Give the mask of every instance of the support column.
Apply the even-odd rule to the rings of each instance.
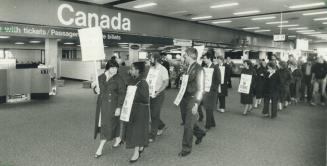
[[[57,39],[45,39],[45,65],[49,66],[54,68],[54,72],[56,77],[57,77],[58,71],[58,44]]]

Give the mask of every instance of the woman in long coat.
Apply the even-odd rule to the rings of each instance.
[[[122,105],[124,101],[126,90],[126,86],[123,80],[117,73],[119,65],[116,61],[110,60],[106,65],[105,72],[98,77],[99,84],[99,88],[96,89],[97,93],[101,92],[98,96],[96,109],[95,124],[94,139],[96,139],[97,135],[100,134],[100,144],[96,152],[95,158],[101,157],[103,148],[106,142],[111,140],[116,139],[115,143],[112,147],[118,147],[122,141],[120,137],[120,122],[119,118]]]
[[[267,67],[266,63],[264,59],[262,59],[259,66],[256,70],[256,79],[255,90],[256,100],[254,106],[255,107],[256,107],[261,104],[263,97],[264,99],[263,90],[265,85],[264,84],[264,77],[266,76],[267,72]]]
[[[281,83],[280,94],[279,109],[282,110],[284,105],[286,107],[288,106],[288,102],[290,99],[290,85],[292,78],[291,71],[288,69],[287,64],[286,62],[282,61],[278,64],[280,64],[280,68],[279,71],[278,71]]]
[[[245,74],[253,76],[252,77],[250,88],[249,94],[241,93],[241,104],[245,105],[244,112],[243,110],[243,115],[247,115],[247,112],[250,111],[251,111],[253,102],[254,91],[255,83],[255,79],[254,79],[256,75],[255,72],[255,70],[253,69],[251,61],[247,60],[245,60],[243,64],[244,68],[241,73],[241,74]]]
[[[138,86],[137,88],[134,99],[132,108],[129,122],[126,125],[126,135],[125,133],[126,148],[134,148],[134,153],[129,162],[136,162],[139,158],[141,153],[143,152],[144,148],[148,146],[149,136],[149,97],[149,88],[147,83],[144,77],[145,70],[145,66],[144,62],[134,62],[131,68],[130,73],[134,79],[130,85]]]

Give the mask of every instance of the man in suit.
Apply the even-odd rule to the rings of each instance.
[[[203,102],[203,107],[205,108],[206,112],[206,122],[205,127],[208,131],[211,127],[215,127],[216,125],[214,117],[213,112],[216,108],[218,96],[218,88],[221,81],[221,79],[219,67],[213,64],[213,60],[215,57],[214,55],[210,54],[207,54],[203,55],[203,59],[206,68],[210,68],[214,70],[213,71],[210,89],[204,93]]]
[[[303,74],[301,86],[302,92],[300,100],[304,101],[305,99],[305,95],[307,95],[307,101],[311,103],[313,91],[312,80],[312,69],[313,63],[311,59],[309,57],[308,60],[306,63],[302,64],[301,69]]]
[[[184,129],[182,145],[182,151],[178,155],[182,157],[189,155],[191,153],[193,141],[193,133],[197,139],[195,143],[197,144],[201,143],[202,139],[205,135],[205,131],[204,131],[197,125],[198,111],[198,107],[202,101],[204,89],[204,72],[201,66],[196,62],[198,54],[197,50],[193,48],[188,48],[183,56],[183,58],[189,66],[186,73],[189,76],[188,81],[186,86],[186,90],[180,104],[181,113],[182,119],[184,123]]]
[[[231,69],[229,65],[226,65],[226,63],[224,63],[224,58],[222,56],[218,56],[217,59],[217,67],[225,67],[225,72],[219,74],[224,74],[224,82],[221,84],[220,85],[219,91],[216,93],[218,93],[218,97],[219,107],[217,104],[217,111],[224,113],[226,108],[226,98],[228,95],[228,80],[230,79],[231,75]]]

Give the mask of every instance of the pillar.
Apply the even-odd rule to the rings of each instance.
[[[58,73],[58,44],[57,39],[45,39],[45,65],[49,66],[54,68],[55,77]]]

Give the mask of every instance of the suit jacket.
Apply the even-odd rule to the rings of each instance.
[[[219,67],[213,64],[212,63],[210,67],[209,65],[209,68],[213,68],[214,70],[212,77],[212,83],[209,92],[205,92],[204,95],[203,100],[203,104],[206,109],[215,109],[217,104],[218,90],[219,85],[221,82],[221,78],[220,71]]]
[[[204,91],[204,73],[203,69],[198,63],[194,62],[189,68],[190,69],[186,72],[189,76],[187,85],[185,93],[182,100],[189,99],[189,100],[193,100],[197,103],[200,104],[202,100]]]
[[[227,83],[230,78],[231,78],[232,70],[230,66],[231,65],[225,64],[222,65],[225,66],[225,72],[224,79],[224,83],[220,85],[221,87],[221,92],[217,95],[222,96],[228,96],[228,88]],[[219,65],[217,65],[218,67],[219,69]]]
[[[303,65],[302,63],[301,69],[303,76],[306,76],[306,68],[308,64],[309,63],[304,63]],[[312,68],[313,64],[311,62],[311,71],[309,76],[311,77],[312,75]]]
[[[265,85],[263,90],[265,98],[266,97],[278,97],[279,95],[281,83],[280,80],[279,72],[276,71],[274,74],[269,77],[269,74],[266,74],[264,80],[264,85]]]

